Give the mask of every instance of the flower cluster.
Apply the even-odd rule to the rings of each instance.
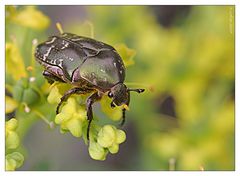
[[[92,158],[96,160],[105,160],[107,155],[108,151],[113,154],[117,153],[119,149],[119,144],[123,143],[126,139],[126,135],[124,131],[117,129],[115,126],[111,125],[104,125],[99,131],[96,140],[91,140],[90,142],[89,149],[89,153]]]
[[[23,163],[24,159],[23,155],[21,153],[14,151],[15,152],[11,152],[14,150],[19,146],[20,140],[18,135],[16,131],[18,125],[18,121],[14,118],[13,118],[6,122],[5,127],[6,148],[6,149],[8,153],[6,156],[5,160],[6,164],[6,170],[10,171],[15,170],[15,169],[20,167]]]
[[[5,134],[6,148],[5,165],[6,170],[11,171],[15,170],[23,165],[24,157],[18,150],[21,140],[19,136],[22,136],[23,131],[30,127],[29,123],[25,123],[26,116],[32,117],[36,115],[47,121],[40,111],[46,101],[43,99],[45,91],[42,88],[45,81],[39,73],[38,75],[35,65],[35,60],[33,54],[37,41],[31,34],[45,29],[49,26],[50,22],[49,18],[46,16],[34,6],[17,6],[7,5],[6,8],[6,42],[5,48],[6,58],[6,107],[5,112],[8,118],[12,118],[5,122]],[[21,121],[21,128],[22,130],[16,131],[19,125],[19,121]],[[28,44],[32,42],[32,48],[30,48]],[[13,113],[15,118],[11,117]],[[25,41],[22,44],[21,41]],[[31,118],[32,121],[35,118]]]
[[[83,135],[84,140],[86,141],[86,133],[88,121],[87,120],[86,103],[86,99],[89,94],[84,95],[73,95],[67,99],[60,110],[60,113],[56,115],[55,120],[56,124],[60,125],[60,129],[62,133],[70,132],[73,136],[77,137],[81,137]],[[108,151],[113,154],[117,153],[119,149],[119,144],[125,141],[126,137],[125,132],[121,130],[118,130],[115,126],[111,125],[106,125],[101,127],[96,124],[92,123],[90,133],[89,149],[89,153],[92,158],[96,160],[105,160]],[[62,83],[56,82],[51,86],[51,90],[48,96],[48,102],[52,104],[56,104],[60,102],[61,98],[66,91],[72,86]],[[108,105],[110,108],[110,104],[105,104],[109,102],[106,95],[101,102],[102,107],[106,108]],[[115,110],[111,108],[111,112],[113,112],[121,117],[119,113],[121,110],[119,106]],[[109,110],[105,112],[109,112]]]

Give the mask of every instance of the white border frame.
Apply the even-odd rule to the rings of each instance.
[[[0,58],[0,64],[3,74],[0,74],[0,82],[1,88],[0,94],[1,100],[0,113],[1,111],[0,120],[0,176],[11,175],[22,175],[26,176],[31,175],[48,175],[52,174],[63,175],[70,175],[77,176],[86,174],[87,175],[97,174],[99,176],[104,175],[104,176],[112,174],[120,175],[123,172],[107,172],[103,171],[99,172],[74,171],[68,172],[57,171],[35,172],[30,171],[8,172],[5,171],[5,139],[5,129],[4,125],[5,117],[4,109],[5,105],[5,52],[5,5],[67,5],[71,4],[76,5],[236,5],[235,8],[235,79],[236,83],[235,106],[235,171],[173,171],[161,171],[141,172],[137,171],[133,172],[129,172],[126,174],[143,175],[147,174],[160,175],[158,174],[172,176],[170,175],[178,176],[195,175],[193,176],[204,175],[240,175],[240,162],[239,153],[240,143],[239,131],[240,133],[239,116],[239,112],[238,105],[239,107],[240,87],[240,76],[239,78],[240,73],[239,64],[240,36],[238,32],[240,31],[239,23],[240,21],[240,1],[236,0],[222,0],[216,1],[210,0],[206,0],[190,2],[186,0],[184,1],[176,0],[166,1],[162,1],[150,0],[146,1],[142,0],[135,1],[123,0],[120,1],[116,0],[101,0],[101,2],[96,0],[81,1],[77,0],[58,0],[57,3],[51,2],[48,0],[41,0],[41,2],[34,0],[2,0],[0,3],[0,26],[2,26],[0,29],[0,35],[3,39],[0,42],[1,53]]]

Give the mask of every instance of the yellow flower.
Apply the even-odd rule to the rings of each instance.
[[[26,77],[25,65],[24,64],[23,59],[20,53],[19,49],[17,45],[13,43],[6,43],[6,70],[7,74],[11,75],[15,80],[19,80],[22,77]],[[17,65],[17,70],[16,68]]]
[[[21,166],[22,166],[24,159],[23,155],[21,153],[17,152],[13,152],[13,153],[6,155],[5,162],[6,166],[5,164],[5,169],[8,171],[14,171],[15,169],[20,167]]]
[[[35,6],[25,6],[24,8],[13,15],[11,19],[14,23],[27,27],[28,27],[39,30],[43,30],[47,28],[49,26],[50,22],[49,18],[41,12],[42,11],[37,10]]]
[[[88,150],[91,157],[92,158],[96,160],[104,160],[106,159],[107,151],[106,149],[105,149],[96,142],[92,141],[91,140],[89,146]]]
[[[85,106],[81,106],[77,103],[75,98],[71,97],[70,97],[62,108],[61,113],[58,114],[55,119],[55,123],[60,124],[62,132],[63,131],[69,130],[73,136],[77,137],[81,137],[83,124],[86,120],[87,119]]]
[[[126,135],[124,131],[116,129],[116,127],[111,125],[106,125],[102,127],[98,133],[97,142],[100,146],[104,148],[108,148],[109,152],[113,154],[118,152],[119,148],[119,144],[124,142],[126,139]]]
[[[63,96],[65,92],[71,88],[71,86],[67,84],[56,82],[54,82],[51,86],[49,96],[48,94],[47,101],[51,104],[57,104],[61,101],[61,97]]]
[[[6,148],[9,149],[14,149],[18,147],[19,145],[19,137],[17,133],[16,134],[16,129],[18,125],[18,121],[14,118],[10,119],[10,120],[6,122],[5,127],[6,133],[5,131],[6,143]]]
[[[6,102],[6,106],[5,111],[7,114],[12,112],[17,108],[18,104],[14,99],[8,96],[5,96]]]
[[[133,49],[128,48],[125,44],[122,43],[115,46],[115,47],[118,52],[123,60],[125,66],[127,67],[134,64],[134,60],[133,59],[136,54],[136,51]]]

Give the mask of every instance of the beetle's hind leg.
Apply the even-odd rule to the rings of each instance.
[[[101,97],[98,93],[99,92],[97,92],[93,93],[89,98],[88,96],[87,103],[87,116],[88,120],[87,133],[87,138],[89,141],[89,136],[90,126],[93,118],[92,107],[93,103],[102,98]]]
[[[47,79],[48,83],[52,84],[55,82],[53,81],[66,82],[64,81],[60,78],[54,75],[50,72],[46,70],[44,70],[42,74],[43,74],[43,76]]]
[[[60,108],[63,103],[63,102],[67,101],[68,98],[73,94],[84,94],[89,92],[90,90],[77,87],[75,87],[71,89],[66,92],[65,93],[61,99],[61,100],[56,109],[56,114],[59,114],[59,110]]]

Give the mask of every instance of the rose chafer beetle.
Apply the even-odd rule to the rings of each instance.
[[[35,55],[36,59],[44,68],[43,75],[48,81],[50,83],[57,81],[73,85],[72,89],[66,91],[56,109],[56,114],[58,114],[61,105],[65,101],[73,94],[79,94],[92,93],[87,99],[86,105],[88,125],[87,130],[87,139],[89,139],[89,135],[90,125],[93,118],[92,109],[93,103],[101,99],[106,92],[111,99],[112,97],[111,107],[114,108],[115,106],[128,105],[123,107],[122,112],[122,120],[121,125],[123,125],[125,121],[125,114],[126,108],[129,104],[130,100],[130,91],[141,93],[145,90],[143,89],[130,89],[124,84],[125,76],[125,68],[121,58],[115,49],[111,46],[102,42],[89,38],[69,33],[60,34],[62,35],[49,37],[48,41],[39,44],[36,48]]]

